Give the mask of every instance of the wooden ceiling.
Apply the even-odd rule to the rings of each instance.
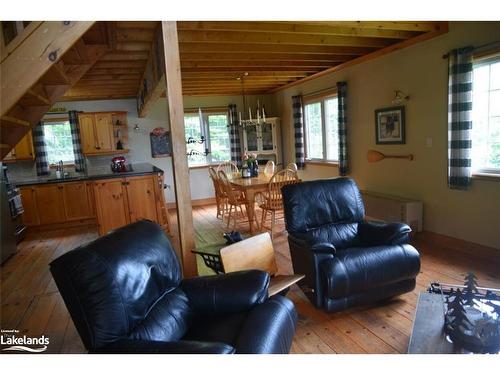
[[[136,97],[146,65],[154,37],[156,28],[159,26],[159,22],[145,21],[119,21],[117,22],[98,22],[84,35],[83,39],[87,44],[104,43],[108,44],[108,50],[82,78],[82,79],[65,94],[62,100],[79,100],[108,99]]]
[[[177,22],[181,63],[183,95],[232,95],[241,93],[241,82],[235,79],[246,71],[245,90],[247,94],[260,94],[272,92],[286,85],[365,56],[376,56],[378,52],[388,51],[442,33],[446,27],[444,22],[379,22],[371,21],[323,22],[184,21]],[[106,41],[110,49],[65,96],[64,100],[71,100],[133,97],[137,95],[158,22],[98,22],[87,34],[84,39],[94,43]]]

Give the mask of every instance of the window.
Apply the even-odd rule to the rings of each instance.
[[[202,115],[202,119],[203,124],[200,124],[200,117],[198,113],[186,114],[184,118],[185,122],[185,131],[186,141],[190,138],[197,140],[201,139],[202,134],[208,134],[206,143],[202,144],[198,143],[189,143],[187,147],[188,154],[191,150],[191,155],[188,156],[188,162],[189,166],[224,162],[230,160],[230,144],[227,117],[227,113],[211,113]],[[205,151],[206,147],[210,153],[207,156],[203,155]]]
[[[332,161],[338,161],[338,100],[336,96],[331,96],[305,103],[305,127],[306,157],[307,160]]]
[[[45,122],[43,126],[44,138],[46,146],[47,156],[49,164],[56,164],[61,160],[66,164],[70,164],[74,163],[74,156],[71,129],[69,121],[59,121],[57,122]]]
[[[473,124],[471,137],[472,139],[472,168],[474,172],[493,173],[500,173],[500,56],[495,58],[492,58],[480,60],[474,63],[473,76],[473,105],[472,116]]]

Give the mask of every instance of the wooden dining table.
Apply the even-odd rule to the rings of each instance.
[[[272,176],[271,174],[259,173],[260,174],[256,177],[245,178],[241,177],[241,173],[234,173],[227,176],[231,184],[237,189],[243,191],[246,199],[247,214],[249,222],[250,233],[254,234],[254,229],[255,211],[254,207],[255,203],[255,195],[259,192],[263,192],[267,190],[268,184]]]

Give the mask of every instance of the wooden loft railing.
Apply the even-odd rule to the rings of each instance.
[[[0,99],[0,160],[4,158],[7,154],[19,141],[43,116],[58,99],[77,82],[107,49],[107,45],[87,45],[81,38],[94,22],[81,21],[77,22],[63,21],[31,22],[27,25],[23,22],[15,22],[15,26],[22,24],[24,28],[16,28],[16,35],[13,35],[12,24],[8,25],[2,24],[0,47],[2,47],[0,73],[1,86]],[[79,61],[66,64],[61,59],[71,48],[80,57]]]

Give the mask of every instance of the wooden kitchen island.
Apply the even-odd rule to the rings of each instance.
[[[163,170],[147,163],[127,165],[127,170],[123,172],[113,172],[109,169],[91,169],[82,174],[63,179],[43,178],[24,180],[14,182],[20,189],[24,208],[23,221],[28,227],[40,229],[62,226],[71,226],[96,224],[99,235],[103,235],[114,229],[142,219],[146,219],[156,222],[168,230],[168,218],[163,190]]]

